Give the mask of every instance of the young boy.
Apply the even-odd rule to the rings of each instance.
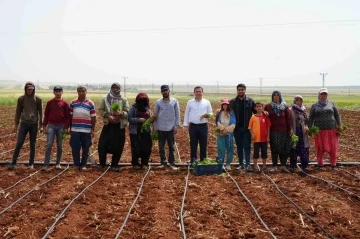
[[[254,160],[254,167],[255,171],[259,171],[260,170],[257,164],[257,160],[259,157],[259,152],[261,149],[261,156],[263,163],[263,171],[267,170],[266,169],[267,149],[267,145],[269,141],[270,129],[271,124],[269,119],[266,115],[262,113],[263,109],[263,105],[259,102],[255,102],[254,106],[256,111],[256,114],[252,115],[252,116],[249,122],[249,126],[248,128],[250,131],[253,143],[254,152],[253,156]]]

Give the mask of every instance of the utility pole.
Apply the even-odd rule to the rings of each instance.
[[[154,93],[153,90],[154,84],[152,82],[152,95]]]
[[[174,91],[173,86],[174,88],[174,83],[171,83],[171,91],[174,96]]]
[[[263,78],[259,78],[260,82],[260,96],[262,96],[262,82]]]
[[[323,84],[322,85],[323,89],[325,86],[325,75],[326,77],[327,73],[320,73],[320,74],[322,77]]]
[[[127,77],[124,76],[122,77],[124,81],[124,91],[123,89],[124,93],[124,97],[126,97],[126,81]]]
[[[215,81],[217,82],[217,96],[219,96],[219,81]]]

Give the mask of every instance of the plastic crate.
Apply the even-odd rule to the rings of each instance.
[[[196,176],[205,175],[221,174],[222,173],[223,163],[218,161],[217,162],[219,163],[215,164],[212,164],[200,165],[199,166],[198,161],[196,161],[195,164],[194,172]]]

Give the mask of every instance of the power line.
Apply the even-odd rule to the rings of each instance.
[[[0,32],[0,36],[15,35],[42,35],[46,34],[61,35],[88,35],[109,34],[125,32],[141,32],[164,31],[173,31],[196,30],[210,30],[223,29],[225,30],[241,28],[266,27],[276,27],[283,26],[294,27],[314,25],[332,24],[328,26],[344,25],[347,26],[352,26],[360,24],[360,20],[356,19],[351,20],[324,21],[303,22],[283,23],[256,24],[231,25],[227,26],[210,26],[190,27],[168,28],[160,28],[138,29],[124,29],[102,30],[83,30],[73,31],[51,32],[44,31],[15,33],[13,32]]]

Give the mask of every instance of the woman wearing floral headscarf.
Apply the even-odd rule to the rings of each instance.
[[[295,135],[298,136],[298,142],[291,148],[290,155],[290,171],[293,173],[297,163],[297,157],[299,157],[301,162],[301,167],[304,171],[307,168],[309,159],[309,146],[310,148],[308,133],[307,135],[308,127],[308,119],[305,107],[303,105],[303,99],[301,95],[296,95],[294,98],[293,104],[291,108],[292,129]]]
[[[111,168],[115,171],[119,171],[120,169],[118,165],[122,154],[125,142],[125,128],[128,124],[128,120],[129,104],[126,98],[123,98],[120,93],[121,88],[119,83],[116,82],[111,85],[111,88],[107,96],[103,98],[100,104],[99,109],[100,116],[103,117],[104,125],[100,137],[98,145],[98,151],[100,164],[101,168],[106,166],[106,159],[107,153],[112,154]]]
[[[286,168],[287,159],[289,156],[291,146],[290,143],[290,135],[292,134],[291,123],[290,109],[286,103],[282,98],[280,92],[276,90],[272,94],[272,102],[264,107],[264,110],[268,112],[271,124],[270,131],[270,144],[273,167],[270,171],[276,173],[278,161],[280,157],[281,169],[282,172],[289,172]]]
[[[316,154],[318,165],[320,170],[324,165],[324,154],[325,152],[329,153],[329,157],[332,168],[336,166],[338,153],[338,138],[337,131],[342,131],[341,120],[339,113],[334,103],[328,100],[328,90],[325,88],[321,88],[319,92],[318,98],[318,102],[312,105],[310,112],[309,119],[309,127],[313,126],[317,126],[319,129],[319,133],[315,137],[315,142]]]

